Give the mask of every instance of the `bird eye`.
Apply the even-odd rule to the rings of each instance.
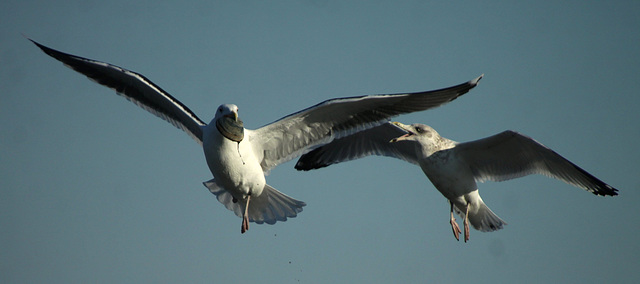
[[[416,127],[416,132],[418,133],[422,133],[423,131],[424,130],[420,127]]]

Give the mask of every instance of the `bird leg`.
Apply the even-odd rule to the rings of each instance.
[[[468,214],[470,204],[467,204],[466,209],[464,221],[464,233],[465,237],[464,239],[465,243],[469,240],[470,232]]]
[[[252,195],[248,195],[247,198],[245,207],[241,229],[241,233],[244,234],[249,228],[248,208],[249,207],[250,197]]]
[[[459,241],[459,236],[461,232],[461,231],[455,219],[453,211],[454,211],[454,207],[453,202],[450,201],[451,209],[451,214],[450,223],[452,227],[453,233],[455,238]]]

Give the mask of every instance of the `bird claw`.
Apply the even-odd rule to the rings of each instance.
[[[450,223],[452,227],[453,233],[455,238],[459,241],[459,237],[461,232],[460,228],[456,222],[454,218],[453,217],[450,221]]]
[[[248,209],[251,195],[248,195],[246,201],[245,210],[244,210],[242,226],[241,227],[241,234],[243,234],[247,231],[249,230],[249,224]]]
[[[243,220],[241,228],[241,234],[244,234],[247,230],[248,232],[249,226],[249,221],[247,216],[245,215],[243,218]]]

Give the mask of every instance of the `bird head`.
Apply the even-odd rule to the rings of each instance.
[[[235,121],[239,120],[238,119],[238,108],[236,105],[232,104],[223,104],[218,107],[214,119],[216,122],[219,118],[226,117],[231,118]]]
[[[233,141],[238,142],[242,141],[244,137],[244,131],[243,122],[238,117],[238,106],[231,104],[224,104],[220,105],[213,120],[219,132],[224,136],[229,139]]]
[[[433,140],[440,136],[438,134],[434,129],[427,125],[415,123],[416,124],[406,125],[399,122],[392,122],[390,123],[403,130],[408,133],[390,140],[391,143],[402,141],[415,141],[419,142],[427,140]]]

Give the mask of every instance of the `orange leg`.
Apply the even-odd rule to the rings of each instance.
[[[464,221],[464,227],[465,233],[464,231],[465,236],[465,240],[464,238],[465,244],[469,239],[470,232],[469,224],[468,213],[470,205],[468,204],[467,203]]]
[[[454,211],[453,204],[450,200],[451,209],[450,210],[451,214],[450,223],[452,227],[453,233],[455,238],[459,241],[459,236],[461,232],[461,231],[456,221],[454,215]]]

